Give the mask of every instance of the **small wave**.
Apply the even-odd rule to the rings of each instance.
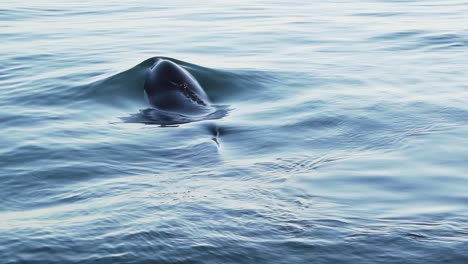
[[[352,15],[354,16],[361,17],[394,17],[401,16],[405,14],[404,12],[361,12],[363,13],[358,13]]]
[[[415,36],[419,36],[427,32],[420,30],[408,30],[406,31],[401,31],[383,34],[376,37],[371,38],[371,39],[376,40],[390,40],[388,41],[394,40],[398,40],[415,37]]]
[[[421,49],[425,50],[457,48],[467,46],[468,40],[463,38],[462,35],[455,33],[445,33],[441,32],[439,33],[417,30],[411,30],[409,31],[402,31],[383,34],[369,39],[371,41],[377,41],[386,43],[383,47],[383,49],[392,51],[397,50],[417,50]]]

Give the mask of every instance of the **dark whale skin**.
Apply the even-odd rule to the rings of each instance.
[[[210,103],[208,96],[194,77],[186,70],[172,61],[161,59],[157,59],[151,67],[146,71],[146,75],[144,87],[145,94],[151,106],[162,111],[186,115],[194,115],[206,113],[209,109]]]

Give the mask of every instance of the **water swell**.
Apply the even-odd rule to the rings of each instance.
[[[172,61],[183,67],[194,76],[207,93],[210,99],[215,103],[226,103],[237,97],[241,97],[242,93],[254,87],[262,86],[264,79],[270,79],[267,73],[252,71],[232,71],[209,68],[179,60],[167,57],[153,57],[144,61],[130,69],[109,77],[79,88],[80,94],[75,95],[81,100],[95,100],[110,105],[131,105],[136,104],[142,106],[148,106],[144,99],[143,92],[143,87],[145,79],[145,72],[158,59],[164,59]]]

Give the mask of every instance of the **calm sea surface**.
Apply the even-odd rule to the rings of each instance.
[[[0,263],[468,263],[468,2],[464,0],[392,1],[377,0],[291,1],[16,1],[2,0],[0,12]],[[156,57],[167,57],[187,69],[200,82],[215,105],[223,105],[223,114],[178,125],[146,122],[144,109],[150,108],[143,95],[144,72]]]

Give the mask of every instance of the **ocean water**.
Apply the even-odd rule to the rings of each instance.
[[[15,1],[3,0],[0,9],[0,263],[468,263],[468,2],[461,0],[420,0],[248,1]],[[184,67],[199,81],[214,104],[222,106],[222,114],[177,122],[151,122],[143,92],[144,72],[157,57],[165,57]]]

